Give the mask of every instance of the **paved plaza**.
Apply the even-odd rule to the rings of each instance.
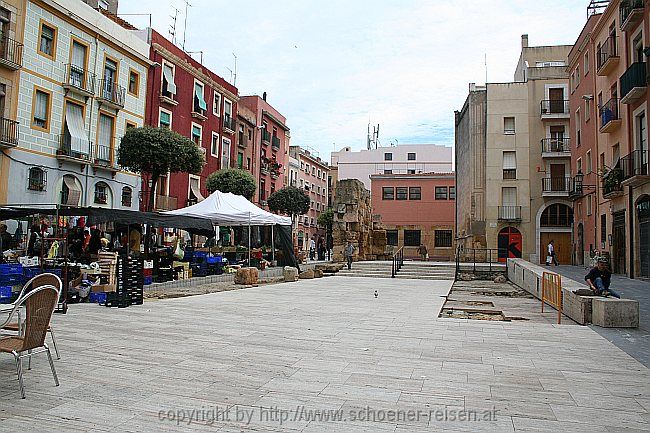
[[[191,297],[153,301],[126,309],[110,309],[93,305],[72,305],[68,315],[55,315],[54,324],[63,358],[55,362],[62,385],[55,388],[45,357],[37,356],[25,375],[27,399],[21,401],[11,355],[0,357],[0,431],[59,432],[146,432],[184,431],[227,432],[479,432],[650,432],[650,370],[588,327],[519,321],[503,322],[437,318],[452,282],[331,277]]]

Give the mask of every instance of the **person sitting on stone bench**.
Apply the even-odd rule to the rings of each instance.
[[[602,257],[597,260],[597,266],[591,269],[589,273],[585,276],[585,280],[589,285],[592,291],[596,294],[602,296],[612,296],[620,299],[620,295],[615,291],[610,288],[611,278],[611,273],[608,268],[608,262],[606,258]]]

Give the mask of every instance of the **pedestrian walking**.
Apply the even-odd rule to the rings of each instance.
[[[347,261],[347,265],[349,271],[351,268],[353,256],[356,249],[352,243],[352,241],[348,241],[348,242],[344,250],[344,255]]]
[[[557,260],[554,245],[554,240],[551,240],[548,245],[547,248],[547,253],[548,253],[546,261],[546,265],[549,266],[547,265],[555,264],[555,266],[558,266],[559,264]]]

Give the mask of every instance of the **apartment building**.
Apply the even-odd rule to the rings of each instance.
[[[594,135],[595,141],[582,145],[592,154],[590,166],[582,171],[592,170],[594,175],[581,181],[582,195],[593,190],[597,205],[592,210],[595,215],[594,250],[611,256],[613,271],[633,277],[650,277],[650,178],[648,170],[648,59],[650,40],[650,8],[641,0],[610,1],[601,14],[589,19],[581,35],[586,42],[574,49],[584,51],[570,66],[571,77],[582,77],[586,64],[593,76],[591,88],[584,88],[574,82],[574,91],[571,96],[572,105],[581,100],[593,100],[596,120],[588,124],[578,111],[572,113],[572,129]],[[577,245],[584,255],[590,254],[586,245]],[[575,154],[574,162],[577,166],[582,155]],[[591,63],[584,63],[588,57]],[[581,161],[584,168],[586,159]]]
[[[19,81],[20,75],[19,71],[23,65],[23,44],[22,44],[24,28],[25,0],[13,0],[11,1],[4,1],[0,3],[0,28],[2,44],[0,44],[0,203],[8,203],[10,160],[9,156],[15,155],[19,152],[12,152],[13,148],[17,147],[19,135],[19,126],[17,121]]]
[[[206,184],[207,177],[212,173],[222,168],[236,167],[238,163],[233,157],[239,157],[236,148],[238,90],[153,29],[148,29],[147,39],[150,45],[150,59],[157,66],[149,71],[147,95],[147,106],[146,121],[148,125],[170,128],[182,135],[191,138],[202,150],[205,156],[206,164],[201,174],[174,173],[161,177],[158,181],[153,209],[160,210],[170,210],[184,207],[202,200],[207,195]],[[149,190],[149,179],[143,178],[143,189]],[[143,209],[149,209],[146,198],[142,204]]]
[[[257,130],[256,119],[256,114],[246,106],[239,103],[237,113],[237,146],[235,150],[234,161],[234,167],[248,171],[254,175],[258,165],[254,157],[256,148],[256,144],[254,138]]]
[[[262,97],[256,95],[240,97],[240,105],[249,109],[254,115],[255,128],[253,134],[252,164],[254,177],[257,179],[258,185],[253,202],[268,210],[267,199],[271,194],[285,185],[285,175],[288,162],[288,153],[290,137],[290,130],[286,123],[286,118],[277,110],[267,102],[267,96],[265,91]]]
[[[145,117],[145,100],[148,70],[151,64],[148,58],[148,45],[134,32],[123,27],[79,0],[34,0],[25,2],[23,62],[15,95],[19,102],[15,119],[19,124],[17,145],[12,149],[9,173],[13,187],[8,189],[6,201],[10,203],[45,204],[59,203],[68,206],[90,206],[138,210],[140,191],[139,175],[127,172],[117,165],[116,158],[120,140],[127,128],[143,126]]]
[[[421,245],[426,246],[429,256],[432,260],[453,261],[455,251],[454,228],[456,223],[454,219],[456,191],[454,173],[424,173],[420,174],[380,174],[371,176],[371,197],[373,220],[379,222],[387,231],[387,244],[398,248],[403,246],[406,257],[419,257],[418,250]]]
[[[325,228],[318,226],[318,216],[328,208],[328,189],[329,167],[326,162],[311,151],[297,146],[290,146],[289,151],[290,165],[289,184],[304,190],[310,196],[310,209],[306,214],[298,217],[296,230],[298,246],[303,250],[308,250],[308,239],[315,235],[325,237]],[[296,165],[295,178],[292,178],[291,159]]]
[[[371,190],[370,179],[371,175],[380,174],[414,174],[430,172],[449,172],[453,171],[452,162],[452,147],[429,144],[405,145],[382,147],[368,150],[352,151],[351,147],[344,147],[341,151],[331,153],[331,165],[338,169],[338,180],[356,179],[362,182],[367,189]]]
[[[512,83],[488,83],[485,88],[471,88],[463,109],[456,113],[456,162],[459,181],[462,173],[474,172],[473,176],[460,180],[457,199],[458,241],[466,248],[483,248],[498,249],[499,258],[522,257],[537,263],[545,262],[547,244],[553,239],[560,262],[568,263],[572,261],[572,234],[573,212],[570,197],[573,191],[568,135],[569,127],[568,75],[566,69],[567,56],[571,46],[551,46],[529,47],[527,35],[523,35],[521,52]]]

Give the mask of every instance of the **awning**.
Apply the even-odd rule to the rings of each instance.
[[[66,103],[66,125],[71,138],[70,144],[72,153],[73,152],[85,154],[89,152],[89,141],[85,131],[82,107],[71,103]]]
[[[200,192],[200,188],[198,186],[195,182],[190,182],[190,189],[192,193],[198,201],[202,201],[205,199]]]
[[[207,105],[203,97],[203,87],[197,84],[195,84],[195,96],[197,99],[199,106],[202,110],[207,110]]]
[[[68,174],[63,177],[63,181],[67,188],[68,189],[67,200],[62,204],[70,206],[79,206],[79,202],[81,195],[81,189],[77,185],[74,178]]]
[[[173,70],[171,66],[169,65],[165,65],[163,72],[164,77],[167,82],[167,91],[170,93],[175,95],[177,90],[174,81]]]

